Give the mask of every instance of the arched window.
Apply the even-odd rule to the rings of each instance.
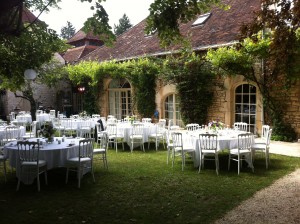
[[[131,114],[132,110],[131,89],[130,83],[125,79],[115,79],[110,82],[108,89],[109,105],[109,114],[113,115],[118,119],[122,119],[127,116]]]
[[[181,119],[180,108],[179,103],[178,96],[174,94],[170,94],[172,95],[167,96],[164,103],[164,111],[165,119],[172,119],[176,125],[183,126],[182,120]]]
[[[250,84],[242,84],[237,87],[235,91],[235,122],[246,122],[249,126],[248,132],[249,131],[250,131],[255,134],[256,118],[256,101],[257,103],[256,96],[256,87]]]

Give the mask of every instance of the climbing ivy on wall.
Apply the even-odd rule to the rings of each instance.
[[[175,84],[180,98],[180,104],[182,119],[186,123],[196,122],[202,124],[207,122],[207,117],[208,109],[213,101],[215,81],[214,76],[211,72],[210,64],[199,56],[194,54],[184,54],[180,57],[169,57],[165,59],[154,59],[144,58],[127,61],[122,63],[114,61],[98,63],[99,62],[82,62],[78,64],[66,67],[71,81],[77,84],[87,83],[87,85],[97,87],[93,94],[101,91],[100,83],[105,78],[125,78],[131,83],[133,90],[133,102],[134,108],[141,117],[151,117],[156,109],[155,97],[156,95],[156,83],[157,79],[161,79],[168,83]],[[98,100],[96,97],[90,99]]]
[[[121,78],[126,78],[131,84],[133,88],[133,104],[139,115],[143,117],[151,117],[156,108],[155,99],[156,78],[159,67],[157,63],[146,58],[127,61],[122,63],[114,61],[98,63],[99,62],[87,61],[81,62],[75,65],[70,65],[65,68],[69,75],[70,80],[77,85],[84,84],[97,91],[90,91],[94,95],[93,97],[89,96],[89,108],[96,108],[97,94],[104,85],[99,85],[103,80],[105,78],[110,78],[114,79]],[[93,101],[94,106],[90,105]]]
[[[213,101],[214,94],[215,78],[211,72],[210,65],[198,55],[193,54],[188,56],[184,55],[180,58],[170,57],[165,61],[164,66],[164,71],[162,74],[162,78],[166,81],[175,84],[180,98],[180,104],[182,119],[185,123],[197,123],[202,124],[207,122],[208,113],[208,109],[211,105]]]

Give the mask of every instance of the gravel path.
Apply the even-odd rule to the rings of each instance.
[[[237,207],[231,211],[227,213],[224,217],[220,219],[215,222],[216,224],[231,223],[268,224],[281,224],[285,224],[300,223],[300,168],[294,172],[278,180],[273,184],[269,187],[262,190],[258,192],[251,198],[247,200]]]

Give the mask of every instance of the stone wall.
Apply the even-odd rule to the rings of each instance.
[[[286,107],[285,110],[285,117],[284,117],[288,123],[290,123],[292,127],[293,127],[297,134],[297,138],[300,139],[300,81],[299,81],[294,85],[293,85],[288,96],[283,99],[285,102]]]

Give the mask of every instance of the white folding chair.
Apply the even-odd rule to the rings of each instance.
[[[254,172],[254,169],[252,159],[252,153],[251,149],[252,143],[252,135],[251,133],[248,133],[244,134],[239,134],[238,137],[238,147],[233,149],[230,149],[229,151],[228,168],[229,171],[230,167],[230,161],[232,160],[238,162],[238,176],[240,173],[240,169],[242,166],[242,161],[247,161],[249,165],[252,169],[252,172]]]
[[[117,143],[122,143],[122,147],[124,151],[124,133],[122,133],[122,129],[117,127],[117,124],[113,123],[108,123],[106,127],[106,131],[108,135],[108,141],[109,143],[113,143],[117,153],[118,150],[117,145],[119,144]],[[119,128],[119,132],[118,130]]]
[[[264,143],[256,143],[251,146],[253,147],[251,147],[254,152],[253,152],[255,155],[256,157],[257,152],[265,156],[266,168],[267,170],[268,168],[268,164],[270,163],[269,150],[271,137],[272,133],[272,129],[268,129],[270,130],[267,133],[267,137]],[[254,161],[254,156],[253,159]]]
[[[163,143],[164,149],[165,147],[165,131],[165,126],[164,122],[157,122],[159,123],[155,124],[155,133],[149,134],[148,137],[148,148],[149,150],[150,143],[153,142],[155,143],[156,152],[158,149],[160,141],[161,142]]]
[[[99,148],[95,148],[94,151],[94,156],[99,154],[100,158],[97,156],[98,157],[94,157],[94,159],[98,159],[103,161],[103,164],[106,169],[108,169],[107,157],[108,141],[108,134],[105,132],[103,132],[101,138],[101,140],[98,145],[98,142],[97,144]]]
[[[91,124],[89,119],[85,119],[81,120],[79,124],[79,128],[78,132],[79,137],[86,138],[91,138],[91,134],[92,130]]]
[[[79,145],[78,156],[67,159],[66,164],[67,169],[66,174],[66,183],[67,185],[69,171],[73,171],[77,172],[78,184],[78,188],[80,188],[81,183],[81,179],[84,173],[91,172],[93,180],[94,183],[95,181],[93,165],[93,155],[94,143],[93,139],[84,139],[86,140],[81,140],[79,141]]]
[[[174,167],[175,158],[176,156],[180,156],[182,161],[182,171],[184,170],[186,159],[186,154],[195,152],[195,148],[191,147],[193,145],[185,144],[184,144],[182,136],[182,133],[178,132],[173,132],[172,135],[173,148],[172,151],[172,167]]]
[[[18,181],[17,187],[17,191],[19,190],[21,179],[22,174],[28,172],[33,172],[36,174],[38,191],[40,191],[40,180],[39,175],[43,173],[45,174],[45,183],[48,184],[47,179],[47,162],[44,160],[40,160],[39,158],[40,144],[37,142],[22,141],[18,141],[17,143],[19,159],[20,171],[20,175]]]
[[[200,125],[195,123],[189,123],[191,124],[187,124],[186,127],[187,131],[195,131],[199,129],[200,127]]]
[[[150,118],[142,118],[142,122],[145,123],[151,123],[152,119]]]
[[[131,152],[133,152],[134,144],[136,144],[136,143],[140,145],[141,150],[145,151],[144,146],[143,138],[144,132],[144,124],[140,123],[134,123],[132,126],[132,132],[130,136]]]
[[[204,161],[207,160],[214,160],[215,162],[216,172],[218,176],[219,172],[219,163],[217,145],[218,147],[218,136],[215,134],[199,134],[198,144],[199,146],[200,163],[199,168],[199,173],[201,172],[201,168],[204,168]]]
[[[256,138],[255,141],[255,143],[266,143],[267,137],[268,137],[268,133],[270,129],[270,126],[268,125],[262,125],[261,134],[260,138]]]
[[[4,129],[6,130],[5,133],[6,136],[5,137],[3,140],[4,144],[14,141],[19,140],[20,138],[20,127],[12,126],[8,126]]]
[[[244,122],[235,122],[233,126],[235,128],[233,129],[238,129],[239,131],[243,131],[247,132],[248,130],[248,124]]]

